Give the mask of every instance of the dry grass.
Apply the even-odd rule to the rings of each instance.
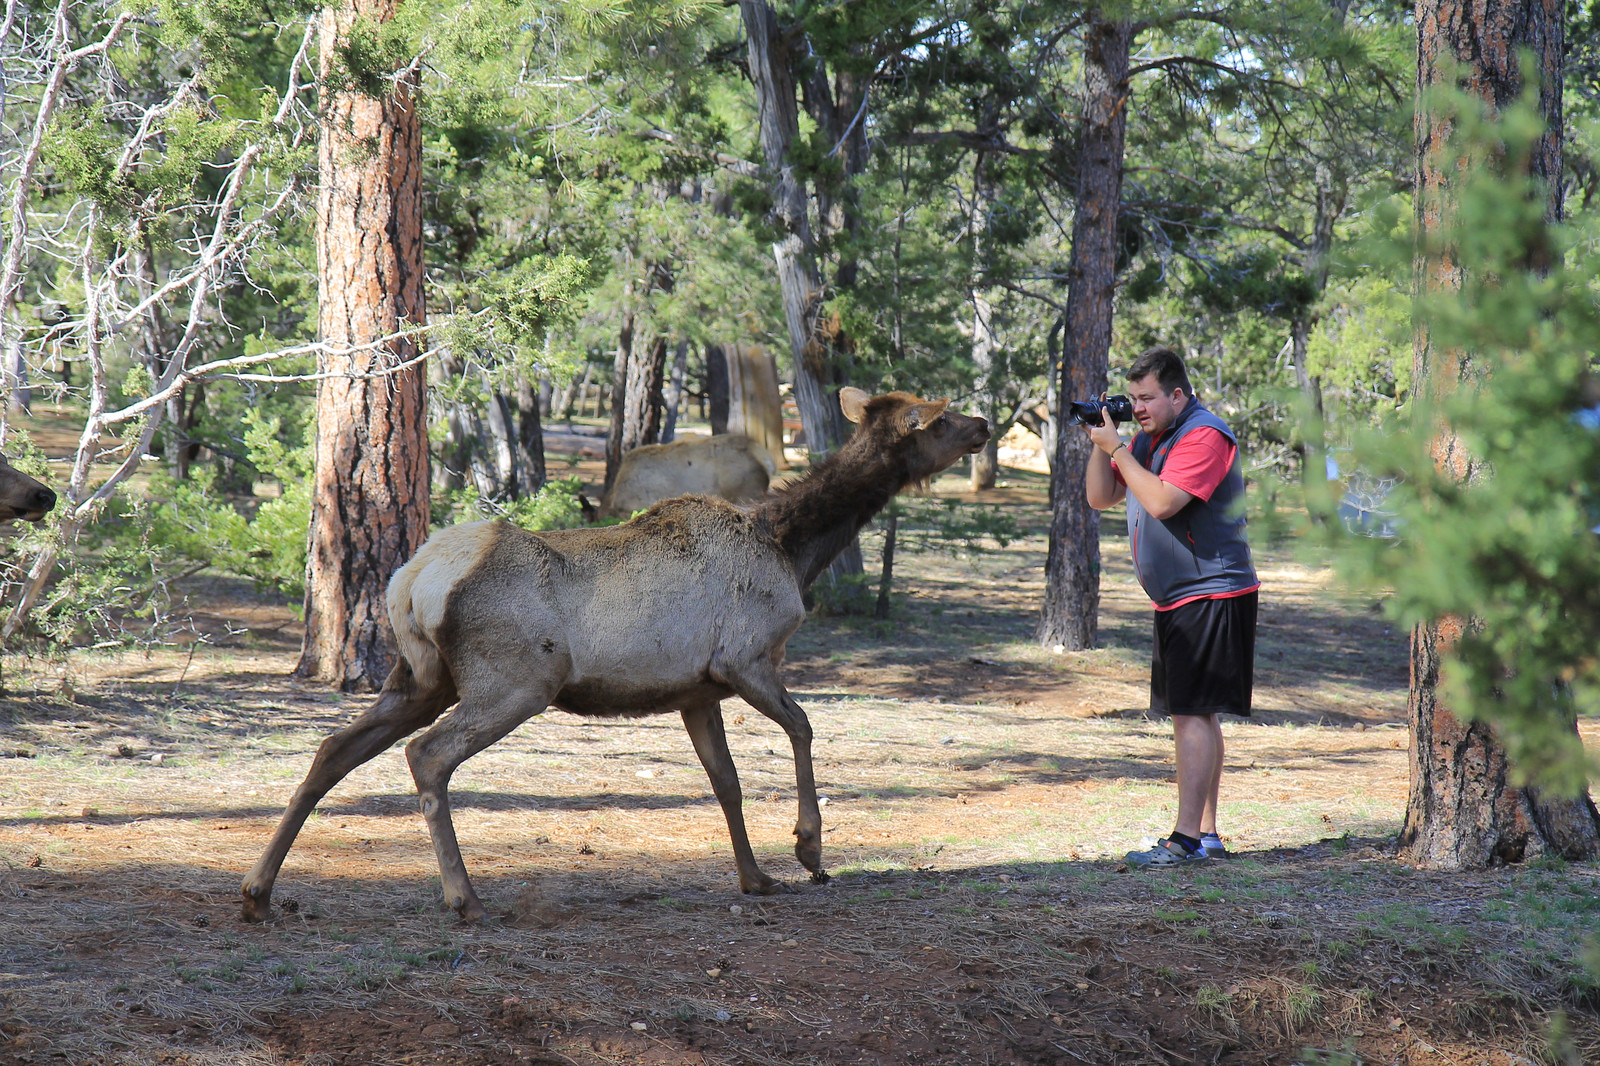
[[[61,664],[11,658],[0,729],[0,1064],[76,1063],[1238,1063],[1322,1061],[1490,1063],[1597,1060],[1600,993],[1577,957],[1600,922],[1600,873],[1593,867],[1544,867],[1461,876],[1406,869],[1386,851],[1405,805],[1404,650],[1366,600],[1337,592],[1330,575],[1261,551],[1266,580],[1257,718],[1230,724],[1225,829],[1240,859],[1172,878],[1121,872],[1120,853],[1172,821],[1170,726],[1142,717],[1148,617],[1117,540],[1109,540],[1100,650],[1053,656],[1030,641],[1043,560],[1041,479],[1018,473],[999,496],[1026,527],[1022,540],[963,559],[932,551],[901,558],[902,595],[890,624],[814,617],[791,646],[790,681],[813,719],[831,885],[764,900],[737,895],[722,816],[675,720],[596,724],[552,712],[462,767],[453,792],[466,860],[495,921],[470,929],[439,908],[434,860],[398,748],[372,761],[336,789],[304,831],[277,887],[278,918],[263,927],[237,921],[236,890],[319,739],[366,703],[287,682],[299,636],[289,614],[223,578],[193,585],[193,611],[217,645],[144,654],[79,653]],[[781,732],[755,712],[729,704],[730,734],[758,856],[771,872],[794,881],[792,765]],[[252,633],[226,638],[224,621],[247,616]]]

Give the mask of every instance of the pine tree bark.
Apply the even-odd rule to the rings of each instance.
[[[1117,223],[1121,196],[1132,28],[1129,22],[1098,19],[1088,26],[1085,37],[1085,87],[1079,167],[1058,399],[1056,447],[1051,479],[1052,517],[1043,608],[1036,635],[1042,644],[1076,650],[1093,647],[1097,638],[1100,572],[1099,513],[1088,505],[1082,487],[1090,446],[1084,433],[1064,426],[1065,403],[1099,394],[1106,389],[1116,275]]]
[[[398,0],[348,0],[323,10],[320,41],[321,102],[317,236],[319,279],[319,332],[326,347],[319,366],[328,376],[318,383],[313,506],[309,533],[305,639],[296,674],[353,691],[378,689],[393,663],[394,653],[383,597],[389,577],[427,538],[430,512],[424,369],[420,362],[395,370],[416,358],[419,348],[413,339],[392,340],[374,348],[357,348],[424,320],[420,129],[409,79],[402,77],[382,97],[332,87],[339,79],[343,40],[358,17],[387,22],[395,13]]]
[[[992,427],[1000,426],[1000,378],[1004,369],[985,278],[989,237],[989,216],[993,208],[994,197],[987,156],[980,152],[975,163],[971,219],[969,224],[974,276],[969,296],[972,309],[971,331],[972,337],[971,356],[976,376],[975,399],[979,414],[986,418]],[[975,493],[995,487],[998,471],[998,438],[992,435],[984,450],[971,456],[970,487]],[[996,122],[996,105],[989,103],[980,122],[981,128],[992,128]]]
[[[543,488],[548,478],[543,439],[540,388],[526,373],[518,375],[516,399],[518,428],[516,445],[521,476],[515,490],[518,496],[533,496]]]
[[[710,343],[705,348],[705,376],[704,387],[707,399],[708,418],[713,435],[728,432],[731,400],[729,358],[726,350],[722,344]]]
[[[1440,664],[1472,620],[1449,617],[1416,627],[1411,637],[1411,679],[1408,712],[1412,731],[1411,779],[1406,821],[1399,840],[1402,856],[1416,864],[1449,869],[1476,868],[1555,854],[1574,860],[1600,856],[1600,816],[1590,798],[1554,799],[1511,784],[1511,768],[1502,745],[1486,723],[1464,723],[1439,696]],[[1535,154],[1533,169],[1551,191],[1545,217],[1553,224],[1561,218],[1563,4],[1558,0],[1525,3],[1501,0],[1417,0],[1419,106],[1416,113],[1417,186],[1416,221],[1419,235],[1441,230],[1452,199],[1456,164],[1446,151],[1451,128],[1449,117],[1430,108],[1422,93],[1449,80],[1500,110],[1523,92],[1521,54],[1530,51],[1537,61],[1546,131]],[[1420,394],[1449,395],[1492,367],[1474,366],[1474,353],[1433,346],[1425,329],[1416,332],[1412,388]],[[1455,255],[1446,254],[1416,261],[1419,293],[1460,287],[1465,266]],[[1476,473],[1474,458],[1460,438],[1445,429],[1433,440],[1434,461],[1456,478],[1469,481]]]
[[[795,397],[805,431],[808,450],[816,460],[837,448],[845,436],[843,419],[838,405],[831,339],[822,315],[823,285],[816,255],[817,242],[809,218],[807,186],[793,164],[792,149],[799,137],[798,108],[789,42],[779,31],[775,10],[766,0],[741,0],[740,8],[748,40],[747,66],[757,94],[761,145],[767,168],[774,177],[773,215],[782,232],[774,250],[795,372]]]
[[[664,390],[668,348],[667,337],[657,334],[642,354],[630,363],[625,401],[623,436],[623,454],[642,445],[659,443],[665,403]]]
[[[625,409],[635,330],[635,312],[630,305],[624,311],[619,333],[619,343],[614,357],[611,390],[611,415],[608,428],[605,458],[606,463],[602,493],[609,493],[613,485],[624,454],[624,424],[623,413]],[[624,303],[631,304],[632,282],[624,287]]]
[[[612,391],[612,407],[607,441],[605,491],[610,492],[624,456],[638,446],[659,443],[664,395],[667,340],[658,334],[646,349],[639,351],[634,341],[635,316],[629,311],[625,318],[615,364]]]
[[[670,443],[675,439],[677,423],[685,392],[689,345],[688,339],[680,339],[676,347],[665,389],[660,443]]]
[[[1310,333],[1315,323],[1316,305],[1326,290],[1335,226],[1346,205],[1347,189],[1342,175],[1336,175],[1325,162],[1316,166],[1316,205],[1311,236],[1302,254],[1302,264],[1310,290],[1306,304],[1297,311],[1291,322],[1291,346],[1298,390],[1314,418],[1312,424],[1299,430],[1303,484],[1311,484],[1326,478],[1326,444],[1322,426],[1324,407],[1320,377],[1311,373],[1307,364]]]
[[[726,432],[745,436],[769,453],[775,470],[787,469],[783,448],[782,404],[776,362],[773,356],[758,345],[731,344],[726,350],[725,362],[728,374]]]
[[[818,242],[810,221],[807,186],[794,164],[793,149],[800,136],[794,70],[799,64],[790,46],[796,36],[780,33],[774,8],[765,0],[740,0],[742,21],[748,38],[747,69],[756,90],[761,145],[766,167],[774,177],[773,216],[782,234],[774,249],[795,374],[795,398],[805,433],[807,449],[813,464],[839,447],[848,435],[837,397],[841,367],[849,362],[851,343],[836,316],[823,315],[824,289],[818,254]],[[853,541],[829,566],[826,579],[830,583],[864,573],[859,541]],[[841,230],[849,226],[848,214],[841,197],[827,192],[819,203],[821,225]],[[860,165],[865,156],[865,118],[840,142],[848,167]],[[826,106],[836,113],[822,122],[825,129],[837,128],[837,96],[814,98],[813,114]],[[846,98],[864,100],[866,88],[844,80]],[[813,94],[826,89],[819,64],[813,66]],[[842,280],[849,283],[853,264],[841,264]]]
[[[977,378],[974,400],[980,414],[988,420],[992,427],[1000,423],[999,378],[1002,369],[998,341],[993,328],[993,307],[983,295],[976,291],[971,293],[972,317],[972,359]],[[995,488],[998,472],[998,438],[992,435],[984,449],[973,454],[970,461],[969,484],[972,491],[977,492]]]

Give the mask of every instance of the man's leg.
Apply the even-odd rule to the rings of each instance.
[[[1220,723],[1220,715],[1210,715],[1208,718],[1215,737],[1215,763],[1208,796],[1201,820],[1201,829],[1203,834],[1215,835],[1217,829],[1217,819],[1220,784],[1225,758],[1225,745]]]
[[[1224,749],[1220,726],[1216,715],[1180,715],[1172,716],[1175,737],[1179,807],[1175,828],[1177,832],[1198,839],[1205,832],[1216,832],[1216,811]]]

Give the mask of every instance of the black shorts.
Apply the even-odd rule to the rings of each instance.
[[[1177,715],[1250,714],[1258,599],[1257,591],[1222,599],[1201,599],[1155,614],[1151,685],[1151,712]]]

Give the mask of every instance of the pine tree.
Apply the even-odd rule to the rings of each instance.
[[[421,178],[421,128],[413,97],[415,74],[391,69],[352,69],[347,63],[396,12],[399,0],[347,0],[323,12],[321,34],[320,186],[317,229],[321,340],[325,345],[317,394],[316,479],[309,536],[305,637],[296,675],[326,681],[346,690],[376,690],[393,664],[394,650],[383,598],[388,579],[427,537],[430,512],[425,382],[418,341],[403,331],[424,321]]]
[[[1569,388],[1552,390],[1569,412],[1576,403],[1583,362],[1543,349],[1566,322],[1526,316],[1552,310],[1544,280],[1561,266],[1551,228],[1561,220],[1563,7],[1559,0],[1533,3],[1418,0],[1417,226],[1419,247],[1416,284],[1426,309],[1469,296],[1465,331],[1437,312],[1424,315],[1416,336],[1413,381],[1421,412],[1434,412],[1502,377],[1511,396],[1532,375]],[[1498,546],[1481,540],[1447,558],[1465,589],[1488,577],[1483,602],[1434,602],[1412,631],[1409,713],[1413,735],[1411,789],[1401,847],[1412,862],[1449,868],[1476,867],[1555,853],[1572,860],[1600,855],[1600,819],[1587,795],[1575,794],[1570,771],[1565,789],[1549,792],[1520,784],[1531,767],[1515,765],[1485,706],[1506,689],[1542,707],[1547,723],[1540,740],[1565,732],[1576,742],[1569,718],[1574,683],[1592,701],[1593,666],[1557,663],[1554,677],[1537,655],[1518,654],[1515,631],[1548,629],[1558,649],[1562,627],[1584,627],[1584,612],[1492,612],[1497,603],[1512,600],[1545,570],[1558,581],[1584,581],[1584,576],[1535,557],[1523,573],[1518,542]],[[1487,483],[1517,477],[1513,462],[1551,463],[1572,445],[1555,441],[1556,455],[1504,449],[1513,432],[1487,433],[1484,416],[1504,409],[1509,397],[1472,413],[1423,426],[1436,477],[1415,468],[1411,476],[1444,500],[1462,501],[1430,530],[1439,541],[1454,537],[1450,527],[1486,535],[1494,526],[1470,509],[1473,493],[1482,502]],[[1538,101],[1533,135],[1518,137],[1513,105],[1525,93]],[[1476,102],[1489,118],[1476,128],[1477,144],[1460,136]],[[1578,510],[1568,531],[1582,553],[1590,517]],[[1495,247],[1473,232],[1481,227],[1516,239],[1515,248]],[[1414,548],[1442,561],[1426,530],[1417,528]],[[1538,413],[1511,399],[1516,420],[1538,418]],[[1499,181],[1475,186],[1470,176],[1481,169]],[[1468,94],[1467,104],[1439,90],[1452,84]],[[1503,300],[1510,293],[1525,296],[1522,308]],[[1505,498],[1488,501],[1495,512],[1508,510]],[[1452,669],[1465,676],[1455,687],[1447,683]],[[1519,742],[1531,754],[1526,721]],[[1437,590],[1438,573],[1419,587]],[[1489,218],[1494,204],[1511,216]],[[1524,485],[1544,485],[1534,473]],[[1498,444],[1498,470],[1489,459]]]

